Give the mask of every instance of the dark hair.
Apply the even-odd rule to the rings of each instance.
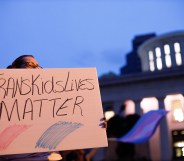
[[[34,56],[30,55],[22,55],[20,56],[14,60],[12,64],[8,66],[7,65],[7,69],[16,68],[20,68],[22,64],[24,64],[25,63],[23,58],[26,57],[30,57],[34,58]]]
[[[125,103],[123,103],[120,107],[119,113],[120,112],[121,112],[125,111],[126,107]]]
[[[8,68],[6,69],[10,69],[13,68],[12,65],[10,65],[6,67]]]

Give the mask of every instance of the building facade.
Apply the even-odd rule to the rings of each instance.
[[[106,113],[111,112],[118,113],[119,109],[124,102],[127,106],[125,111],[126,115],[135,113],[141,115],[151,110],[161,109],[165,109],[169,111],[166,118],[164,118],[149,142],[142,145],[136,145],[137,149],[142,146],[142,155],[154,161],[184,160],[184,32],[176,32],[158,36],[152,34],[136,37],[133,42],[133,51],[129,53],[131,55],[136,54],[133,56],[127,56],[128,60],[126,66],[121,68],[121,75],[105,75],[99,78],[101,95],[103,104],[104,112]]]

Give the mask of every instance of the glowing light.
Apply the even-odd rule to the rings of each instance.
[[[173,122],[183,122],[184,120],[184,110],[183,112],[184,108],[183,109],[184,105],[184,99],[182,94],[176,94],[174,95],[167,95],[164,101],[165,103],[165,109],[169,111],[171,111],[171,115],[170,115]]]
[[[182,141],[174,143],[174,147],[176,147],[176,156],[179,157],[184,156],[184,141]]]
[[[184,115],[182,109],[174,109],[173,114],[174,120],[180,122],[184,121]]]
[[[157,110],[158,108],[158,101],[155,97],[151,97],[149,98],[143,98],[140,104],[141,108],[143,111],[145,113],[151,110]]]
[[[174,145],[174,147],[184,147],[184,141],[179,141],[181,142],[176,142]]]
[[[164,50],[166,55],[170,54],[170,47],[167,43],[165,46],[164,44]]]
[[[160,70],[162,69],[162,62],[161,55],[161,51],[159,47],[158,46],[155,50],[156,54],[156,59],[157,69]]]
[[[177,65],[181,65],[182,63],[181,54],[180,53],[176,53],[175,57],[176,55],[176,61]]]
[[[155,69],[154,60],[153,51],[149,51],[148,53],[149,59],[150,71],[154,71]]]
[[[175,52],[178,52],[179,54],[180,50],[180,45],[177,41],[175,44],[174,42],[174,46]]]
[[[170,46],[167,44],[165,45],[164,46],[165,57],[166,67],[170,68],[168,67],[171,67],[172,63],[171,62],[170,50]]]
[[[184,156],[184,148],[182,148],[182,156]]]
[[[177,65],[182,65],[182,59],[180,51],[180,45],[177,41],[176,43],[174,43],[175,54],[176,62]]]
[[[183,113],[181,100],[173,100],[172,103],[172,108],[173,112],[171,113],[173,113],[173,117],[174,121],[176,121],[180,122],[184,121],[184,113]]]
[[[104,115],[105,115],[106,121],[107,121],[115,115],[115,112],[113,111],[106,111]]]
[[[131,100],[126,100],[125,103],[126,108],[125,109],[125,114],[127,115],[136,113],[135,112],[135,103]]]

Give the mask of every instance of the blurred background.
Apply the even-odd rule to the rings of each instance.
[[[119,75],[119,68],[126,64],[126,54],[131,50],[132,46],[131,42],[135,36],[150,33],[155,33],[159,35],[169,32],[183,30],[184,26],[183,16],[184,12],[183,8],[184,4],[183,0],[126,0],[0,0],[0,18],[1,22],[0,29],[0,49],[1,59],[0,68],[6,68],[17,56],[24,54],[33,54],[43,68],[93,67],[97,68],[99,77],[105,73],[112,72]]]
[[[109,148],[95,149],[95,154],[91,160],[96,161],[184,161],[184,130],[183,126],[184,120],[184,24],[183,18],[184,14],[183,5],[184,7],[184,0],[74,0],[0,0],[0,47],[1,61],[0,68],[5,68],[12,63],[13,60],[19,56],[25,54],[33,55],[43,68],[79,68],[96,67],[98,72],[100,89],[104,114],[108,120],[107,137],[120,137],[128,133],[136,123],[138,119],[151,110],[165,109],[169,112],[159,125],[153,129],[153,136],[149,136],[148,141],[141,143],[122,143],[109,141]],[[149,122],[145,122],[147,128],[141,127],[145,133],[150,130],[149,125],[155,120],[153,119]]]

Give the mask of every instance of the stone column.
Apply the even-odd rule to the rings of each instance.
[[[155,48],[152,49],[153,53],[154,63],[155,70],[158,70],[157,65],[157,59],[156,55]]]
[[[145,142],[147,143],[135,144],[135,149],[136,153],[135,158],[144,158],[151,159],[150,149],[149,142]],[[140,105],[140,104],[142,100],[143,99],[137,99],[139,100],[134,100],[135,106],[135,113],[141,115],[139,116],[143,115],[143,111]]]
[[[175,66],[177,66],[176,61],[175,53],[176,55],[173,42],[171,43],[169,43],[170,48],[170,52],[171,56],[172,67]]]
[[[160,160],[163,161],[171,161],[172,157],[172,148],[170,138],[171,133],[168,128],[167,117],[164,117],[161,121],[159,128],[160,126],[160,139],[159,137],[160,145],[160,154],[161,156]],[[159,103],[159,109],[165,109],[164,100],[164,98],[160,98],[158,99]]]
[[[167,68],[166,65],[165,55],[164,46],[160,46],[161,53],[162,67],[163,68]]]
[[[141,101],[141,99],[139,100],[134,100],[135,106],[135,113],[140,115],[140,117],[143,113],[143,112],[140,105]]]
[[[182,65],[184,65],[184,40],[180,40],[180,49],[182,60]]]

